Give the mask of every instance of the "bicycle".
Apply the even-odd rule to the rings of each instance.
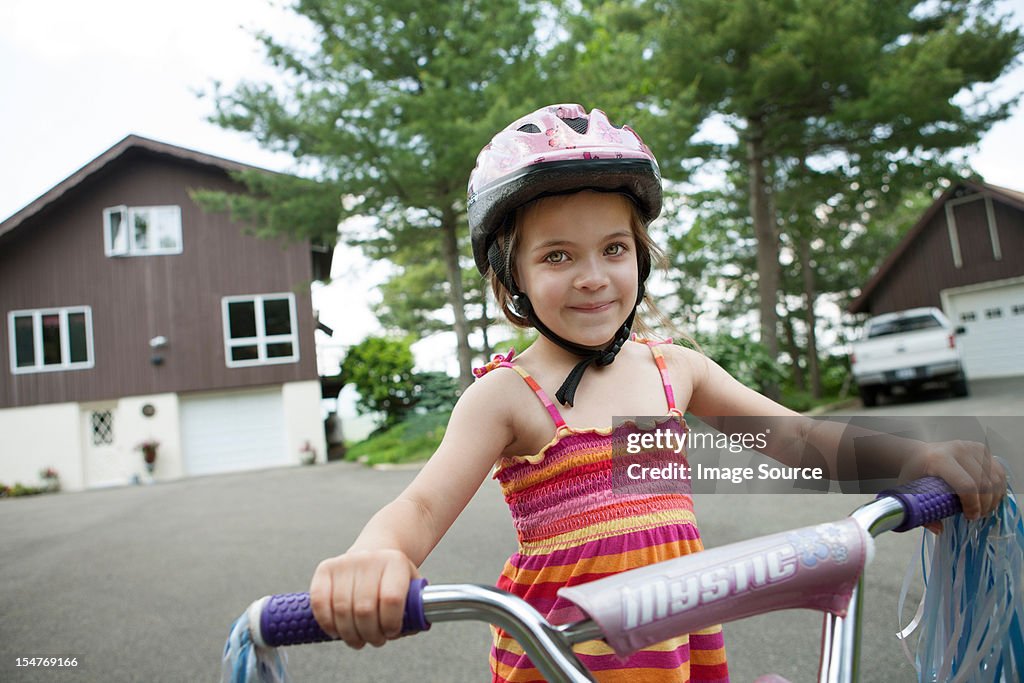
[[[759,537],[652,565],[561,590],[559,594],[578,606],[590,618],[564,625],[551,624],[525,601],[491,586],[469,584],[427,585],[426,579],[413,580],[407,600],[402,633],[425,631],[435,623],[466,620],[484,621],[504,629],[519,642],[539,671],[552,683],[582,683],[595,680],[571,650],[574,644],[602,638],[620,657],[673,636],[717,624],[784,609],[807,608],[824,612],[819,683],[849,683],[858,679],[860,623],[863,571],[873,555],[873,538],[887,531],[908,531],[959,513],[959,497],[939,478],[925,478],[885,492],[844,519]],[[274,647],[330,641],[313,618],[307,592],[271,595],[254,602],[234,624],[225,649],[222,681],[285,681],[284,663]],[[973,659],[960,653],[958,662],[946,657],[943,671],[920,671],[927,679],[958,665],[968,672],[973,665],[985,669],[986,680],[1020,681],[1024,673],[1023,608],[1010,598],[1005,604],[985,605],[992,617],[985,623],[966,624],[979,632],[977,646],[964,635],[952,639],[978,651]],[[1012,491],[1008,491],[1005,505],[1012,510],[1011,535],[1016,535],[1007,591],[1024,582],[1020,575],[1024,550],[1024,528]],[[757,681],[781,683],[783,679],[770,675]],[[944,624],[956,636],[961,624]]]

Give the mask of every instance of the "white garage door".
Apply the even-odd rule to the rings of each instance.
[[[295,464],[287,454],[283,403],[280,388],[269,391],[251,392],[195,397],[183,397],[181,403],[182,443],[186,475],[194,475],[246,470]]]
[[[965,291],[951,290],[945,293],[948,315],[955,326],[964,328],[965,332],[957,337],[963,358],[966,373],[969,379],[1007,376],[1024,374],[1024,282],[1015,282],[981,289],[975,288]]]

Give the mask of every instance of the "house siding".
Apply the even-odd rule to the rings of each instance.
[[[996,197],[992,202],[1002,258],[995,259],[984,198],[953,205],[962,262],[961,268],[956,267],[950,242],[945,207],[935,213],[915,241],[874,290],[864,308],[874,315],[922,306],[941,307],[940,291],[987,281],[1007,279],[1024,275],[1024,212],[1000,202]]]
[[[56,403],[107,400],[125,396],[236,388],[317,379],[309,286],[312,275],[309,243],[261,239],[247,234],[224,214],[203,212],[187,195],[191,188],[242,190],[222,170],[132,149],[34,217],[0,250],[0,301],[4,330],[0,338],[0,408]],[[92,308],[94,366],[90,369],[11,375],[7,311],[84,305]],[[297,363],[239,368],[226,367],[221,302],[223,296],[280,293],[294,293],[300,359]],[[104,255],[103,208],[124,204],[131,206],[176,205],[181,207],[183,253],[175,255],[111,258]],[[161,366],[152,365],[149,340],[159,335],[168,338]]]
[[[994,201],[993,205],[1002,253],[1003,267],[1006,277],[1014,277],[1024,274],[1024,211]],[[997,276],[990,279],[1001,279]]]

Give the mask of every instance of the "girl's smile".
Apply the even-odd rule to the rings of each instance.
[[[583,304],[568,307],[574,310],[584,313],[594,313],[608,310],[615,303],[610,301],[608,302],[589,304]]]

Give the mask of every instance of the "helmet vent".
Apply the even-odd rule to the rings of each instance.
[[[532,133],[540,133],[541,129],[533,123],[529,123],[524,125],[517,129],[519,132]]]
[[[577,118],[566,118],[561,120],[568,125],[577,133],[582,135],[586,133],[588,128],[589,122],[588,118],[581,117]]]

